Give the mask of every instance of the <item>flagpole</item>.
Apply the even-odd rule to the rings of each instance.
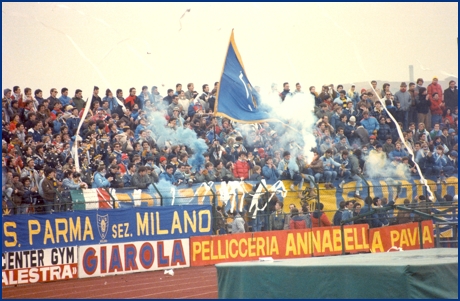
[[[225,53],[224,60],[222,70],[220,78],[220,83],[222,83],[222,80],[225,68],[226,60],[226,59],[228,55],[228,50],[231,44],[232,39],[233,37],[233,33],[234,29],[232,27],[232,29],[229,41],[227,48],[226,55]],[[216,93],[216,98],[214,107],[217,109],[218,107],[218,102],[220,89],[221,85],[219,83]]]

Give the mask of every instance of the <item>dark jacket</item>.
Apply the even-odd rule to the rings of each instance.
[[[21,204],[24,193],[24,188],[23,184],[19,181],[15,183],[14,182],[12,186],[13,192],[11,196],[12,198],[12,200],[17,206]],[[16,188],[18,190],[17,193],[15,192]]]
[[[43,181],[42,185],[43,193],[43,197],[46,201],[53,202],[55,198],[56,195],[55,186],[56,188],[54,179],[46,178]]]
[[[444,89],[444,100],[446,108],[451,108],[449,109],[454,110],[454,108],[458,106],[458,90],[456,86],[453,91],[449,88],[448,87],[445,91]]]
[[[418,95],[416,98],[416,105],[417,103],[416,109],[417,113],[424,114],[428,114],[429,110],[430,110],[431,102],[430,100],[427,100],[427,95]],[[419,88],[423,91],[425,91],[421,89],[425,89],[424,88]]]
[[[110,187],[113,188],[123,188],[124,186],[123,180],[120,174],[121,173],[114,173],[109,170],[106,174],[105,177],[106,178],[112,177],[113,179],[110,183]]]

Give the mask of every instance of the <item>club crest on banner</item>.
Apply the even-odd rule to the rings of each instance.
[[[101,215],[97,214],[97,221],[98,231],[100,235],[101,239],[100,243],[101,242],[107,242],[106,237],[108,231],[109,225],[109,218],[108,214],[106,215]]]

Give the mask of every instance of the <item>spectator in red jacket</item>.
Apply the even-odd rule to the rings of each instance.
[[[432,97],[433,93],[438,93],[439,97],[440,100],[443,101],[443,91],[441,85],[438,84],[438,78],[435,76],[433,79],[432,83],[427,87],[428,95],[428,100],[431,100],[432,102]]]
[[[293,208],[291,211],[291,218],[289,224],[289,229],[306,229],[306,222],[304,218],[300,216],[299,215],[299,211],[297,208]]]
[[[311,217],[312,224],[312,228],[313,227],[333,226],[332,225],[330,221],[326,215],[322,210],[323,210],[324,206],[322,203],[317,204],[317,208],[313,213]]]
[[[431,96],[431,103],[430,107],[431,115],[431,124],[433,125],[437,123],[442,123],[442,116],[443,112],[442,103],[440,96],[437,92],[432,93],[434,94],[430,94]]]
[[[249,170],[252,168],[247,160],[247,153],[243,151],[239,153],[238,160],[235,162],[233,172],[235,178],[238,178],[242,180],[246,180],[249,179]]]

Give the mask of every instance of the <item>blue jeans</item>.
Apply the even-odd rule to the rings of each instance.
[[[431,119],[431,126],[434,127],[434,124],[437,123],[442,123],[442,115],[440,115],[432,114]]]
[[[332,181],[334,181],[337,176],[337,172],[335,171],[324,171],[325,181],[327,183],[332,183]]]
[[[310,186],[310,188],[315,188],[315,179],[312,175],[304,174],[302,175],[306,178],[302,178],[301,182],[300,183],[300,187],[302,187],[305,180],[309,182]]]
[[[45,213],[49,214],[50,212],[51,214],[51,209],[55,210],[55,205],[54,201],[52,201],[44,200],[44,209]]]
[[[403,121],[404,130],[407,130],[408,129],[409,117],[409,110],[405,110],[407,111],[404,111],[404,123]]]
[[[253,219],[251,215],[249,222],[248,221],[248,226],[252,226],[252,232],[260,232],[264,224],[263,218],[258,211],[255,219]]]

